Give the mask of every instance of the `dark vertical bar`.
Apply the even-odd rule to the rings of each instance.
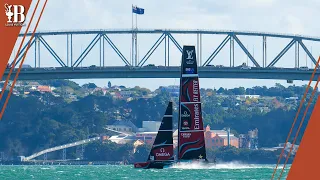
[[[71,67],[73,67],[73,48],[72,37],[72,33],[70,39],[71,37],[70,41],[71,39],[71,50],[70,48],[71,54]]]
[[[35,55],[34,66],[36,69],[37,65],[36,67],[37,55],[37,42],[36,44],[37,37],[35,37]]]
[[[200,66],[202,66],[202,32],[200,35],[200,55],[199,53],[200,59]]]
[[[169,51],[170,53],[170,44],[169,46],[170,39],[171,38],[167,37],[168,43],[167,42],[168,46],[167,44],[168,47],[168,66],[170,66],[169,62],[170,63],[169,59],[170,55]]]
[[[199,40],[200,42],[199,37],[199,33],[197,33],[197,54],[199,54]],[[201,63],[198,63],[198,65],[199,67]]]
[[[165,36],[164,42],[165,40],[165,66],[167,66],[167,33]]]
[[[69,66],[69,34],[67,34],[67,66]]]
[[[297,59],[297,64],[298,66],[296,67],[300,67],[300,57],[299,46],[300,48],[299,44],[297,44],[297,54],[298,52]],[[296,42],[298,43],[300,42]]]
[[[101,38],[102,40],[101,36],[102,37],[101,35],[99,41],[100,49],[99,53],[100,57],[100,62],[99,63],[101,68],[102,62],[102,53],[101,55],[102,51],[101,53],[102,49],[102,45]]]
[[[265,67],[267,66],[267,41],[266,36],[263,36],[263,64],[264,62],[263,67]]]
[[[263,65],[261,66],[265,67],[265,48],[264,44],[265,40],[265,36],[263,36],[263,52],[262,57],[263,55],[262,61],[263,59]]]
[[[132,66],[136,66],[134,64],[134,33],[132,30],[132,56],[131,54],[132,58]]]
[[[234,60],[235,62],[234,53],[234,41],[233,37],[231,37],[232,39],[232,48],[233,56],[232,54],[233,58],[232,56],[233,62],[233,68],[235,66],[234,63],[235,65]]]
[[[104,52],[105,50],[104,45],[104,41],[105,41],[103,37],[102,40],[102,47],[103,45],[102,52],[103,64],[103,68],[105,65]]]
[[[230,35],[230,67],[234,67],[234,40],[233,35],[230,34],[229,37]]]
[[[297,68],[297,42],[295,42],[295,68]]]
[[[230,67],[232,67],[232,38],[231,36],[229,42],[230,40]]]
[[[38,66],[40,69],[40,42],[38,38],[37,41],[35,43],[38,41]]]

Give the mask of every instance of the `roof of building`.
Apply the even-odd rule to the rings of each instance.
[[[119,135],[112,136],[108,139],[110,140],[134,140],[138,139],[134,136],[121,135],[123,134]]]
[[[112,125],[116,126],[117,125],[127,126],[133,128],[133,129],[137,129],[137,127],[129,120],[124,119],[122,120],[116,120]]]
[[[227,134],[227,131],[223,130],[210,130],[210,132],[212,132],[216,134],[223,135],[223,134]]]
[[[38,90],[41,91],[51,92],[51,90],[49,86],[38,86]]]
[[[38,82],[29,82],[28,85],[32,86],[33,85],[37,86],[40,85]]]
[[[229,135],[225,134],[217,134],[218,136],[223,137],[227,137]],[[233,133],[232,135],[231,132],[229,136],[231,137],[235,137]]]
[[[137,132],[137,134],[157,134],[159,132]]]

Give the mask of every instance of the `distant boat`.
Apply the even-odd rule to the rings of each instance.
[[[159,130],[152,147],[147,160],[146,162],[140,162],[134,163],[134,167],[137,168],[142,168],[147,169],[151,168],[162,169],[164,166],[172,164],[174,161],[173,140],[172,118],[172,102],[169,102],[165,113],[162,120]]]

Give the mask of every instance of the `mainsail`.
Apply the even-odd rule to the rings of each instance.
[[[164,116],[163,117],[162,121],[153,145],[148,158],[148,161],[173,161],[174,159],[173,144],[172,119],[172,102],[169,102]]]
[[[198,71],[197,63],[196,59],[195,46],[183,46],[181,69],[180,86],[179,108],[178,139],[178,160],[193,160],[198,159],[207,161],[204,134],[200,96],[199,86]]]

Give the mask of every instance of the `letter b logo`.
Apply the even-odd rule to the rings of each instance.
[[[25,10],[23,6],[21,5],[13,5],[14,9],[14,13],[13,11],[14,17],[14,21],[15,23],[19,22],[21,23],[25,21],[25,17],[24,12]]]
[[[5,4],[5,12],[8,18],[8,23],[23,23],[25,20],[25,16],[24,14],[25,10],[24,6],[20,5],[11,5]],[[12,8],[13,6],[13,10]],[[13,15],[13,19],[12,17]]]

